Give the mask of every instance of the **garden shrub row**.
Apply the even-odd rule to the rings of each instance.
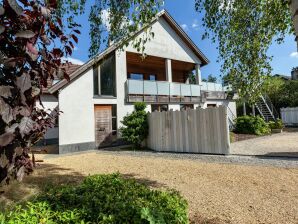
[[[163,191],[153,190],[146,186],[137,182],[132,179],[126,179],[117,174],[109,175],[96,175],[87,177],[81,184],[74,186],[66,186],[52,189],[37,198],[32,202],[23,207],[18,206],[12,211],[4,215],[0,215],[0,223],[16,224],[21,223],[45,223],[49,224],[56,223],[62,224],[71,223],[145,223],[188,223],[187,201],[174,191]]]
[[[272,121],[268,123],[266,123],[264,119],[259,116],[241,116],[236,119],[235,130],[236,133],[247,134],[264,135],[269,134],[271,133],[271,129],[279,129],[283,128],[282,120],[278,119],[278,120],[274,122]]]

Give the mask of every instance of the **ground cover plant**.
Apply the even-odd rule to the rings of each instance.
[[[132,179],[126,179],[117,174],[109,175],[96,175],[87,177],[82,183],[75,186],[65,186],[56,188],[52,188],[24,206],[18,206],[12,211],[4,215],[0,215],[0,223],[83,223],[188,223],[188,215],[187,202],[176,191],[164,191],[152,190],[148,187],[139,183]]]

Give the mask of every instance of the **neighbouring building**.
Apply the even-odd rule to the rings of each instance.
[[[123,49],[119,48],[120,44],[113,44],[104,51],[80,67],[72,66],[73,71],[70,76],[70,81],[63,80],[59,81],[54,80],[53,85],[42,95],[42,101],[45,107],[51,109],[58,108],[63,112],[59,117],[56,127],[47,132],[44,142],[49,143],[55,143],[59,145],[59,153],[73,152],[98,148],[111,144],[119,135],[118,129],[124,116],[132,112],[134,102],[146,102],[148,111],[180,110],[200,107],[204,108],[222,105],[227,106],[230,122],[236,114],[236,104],[232,94],[220,84],[201,81],[201,67],[206,66],[209,62],[205,56],[170,15],[165,10],[156,15],[151,25],[155,35],[154,39],[147,43],[145,52],[148,56],[143,60],[140,55],[130,44]],[[196,77],[196,84],[189,84],[188,78],[190,73],[194,73]],[[135,35],[142,35],[142,29]]]

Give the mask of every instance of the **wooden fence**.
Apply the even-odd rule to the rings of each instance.
[[[298,126],[298,107],[294,107],[296,108],[281,108],[281,117],[284,124],[288,126]]]
[[[162,112],[152,112],[149,116],[149,128],[148,147],[155,151],[174,152],[196,153],[217,154],[229,154],[230,150],[229,130],[228,126],[227,109],[224,105],[219,107],[203,109],[199,108],[195,110],[174,111]]]

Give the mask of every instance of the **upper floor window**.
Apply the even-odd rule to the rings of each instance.
[[[94,95],[109,96],[116,96],[116,84],[115,75],[116,71],[115,66],[115,56],[113,55],[105,59],[104,58],[102,62],[98,67],[94,69]]]
[[[156,75],[149,75],[149,80],[154,81],[156,80]]]
[[[132,73],[131,75],[130,73],[130,78],[136,80],[144,80],[144,76],[145,75],[141,74]]]

